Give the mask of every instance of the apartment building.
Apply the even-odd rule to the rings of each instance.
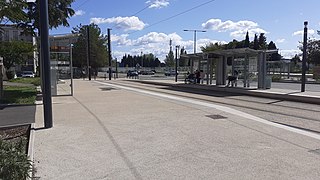
[[[20,40],[22,41],[29,42],[35,45],[36,44],[36,40],[35,39],[32,35],[23,33],[23,29],[20,28],[15,25],[10,24],[8,25],[0,24],[0,41],[16,41]],[[26,70],[35,72],[37,71],[38,61],[38,55],[36,51],[35,51],[32,56],[28,56],[28,58],[25,64],[17,65],[15,67],[15,71],[22,71]]]

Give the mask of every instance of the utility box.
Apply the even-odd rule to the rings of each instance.
[[[271,89],[272,77],[273,76],[266,76],[265,85],[266,89]]]

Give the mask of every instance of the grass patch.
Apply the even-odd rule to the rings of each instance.
[[[36,77],[34,78],[18,78],[10,80],[8,81],[10,82],[21,83],[28,84],[32,84],[36,86],[40,86],[41,83],[40,78],[41,77]]]
[[[29,87],[11,86],[5,86],[4,89],[4,98],[0,100],[0,103],[11,104],[34,104],[36,99],[37,91],[36,92],[36,87]]]

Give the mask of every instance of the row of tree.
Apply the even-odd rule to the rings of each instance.
[[[161,67],[165,66],[165,64],[160,62],[160,61],[154,54],[150,53],[148,54],[144,54],[140,56],[138,56],[134,55],[134,56],[127,54],[123,56],[119,65],[121,67],[135,67],[139,66],[144,67],[149,67],[153,68],[157,67]]]

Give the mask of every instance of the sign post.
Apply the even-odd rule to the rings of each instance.
[[[0,57],[0,101],[3,97],[3,59],[4,58]]]

